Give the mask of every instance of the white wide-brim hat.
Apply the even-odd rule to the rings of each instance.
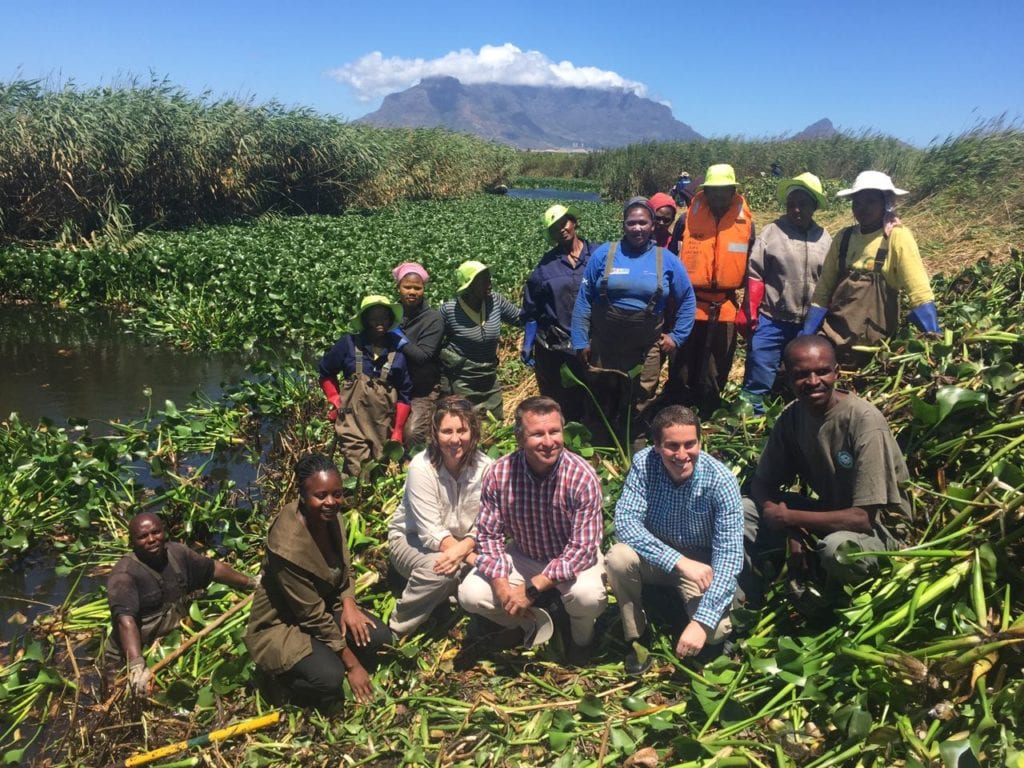
[[[890,177],[882,172],[869,170],[859,173],[852,187],[848,189],[841,190],[836,193],[836,197],[847,197],[864,190],[878,190],[884,192],[891,192],[898,196],[909,194],[908,191],[895,187]]]

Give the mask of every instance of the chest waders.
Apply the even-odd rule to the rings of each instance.
[[[380,459],[383,454],[383,447],[389,436],[398,396],[397,389],[387,382],[396,352],[390,350],[378,377],[374,378],[364,372],[364,352],[355,345],[355,372],[341,387],[342,406],[339,410],[335,425],[338,445],[342,451],[343,461],[342,471],[343,477],[353,477],[363,475],[370,461]]]
[[[596,303],[591,316],[591,368],[588,372],[592,391],[601,409],[615,433],[629,442],[625,427],[638,400],[645,406],[654,393],[663,360],[656,344],[661,335],[664,317],[656,308],[662,298],[663,248],[657,246],[655,270],[657,286],[644,309],[626,310],[612,306],[608,295],[608,283],[612,274],[615,254],[619,244],[616,240],[610,246],[599,291],[600,301]],[[594,418],[587,418],[588,427],[598,437],[604,430],[600,417],[593,413]],[[640,382],[628,373],[641,365]]]
[[[836,345],[838,358],[841,363],[864,363],[864,356],[851,348],[854,346],[871,346],[893,334],[898,326],[898,291],[887,284],[882,273],[887,259],[889,238],[885,235],[875,256],[873,268],[868,271],[847,268],[849,242],[854,228],[848,227],[843,232],[839,250],[839,273],[841,277],[830,299],[829,310],[820,332]]]

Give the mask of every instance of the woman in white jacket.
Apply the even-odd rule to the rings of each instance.
[[[390,618],[389,626],[398,635],[408,635],[420,626],[437,606],[456,593],[461,577],[475,561],[475,535],[481,480],[492,460],[477,449],[481,422],[471,402],[460,396],[445,396],[439,400],[431,420],[431,433],[428,447],[410,462],[403,499],[396,511],[389,528],[390,563],[408,582]]]

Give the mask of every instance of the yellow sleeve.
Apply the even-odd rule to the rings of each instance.
[[[911,307],[916,307],[926,302],[934,302],[934,294],[930,284],[930,279],[922,260],[915,240],[909,229],[904,226],[896,226],[890,236],[889,253],[884,273],[885,279],[889,285],[906,292]]]
[[[823,307],[828,307],[831,302],[831,297],[839,280],[839,249],[842,238],[843,231],[841,230],[832,241],[822,266],[821,272],[812,297],[812,304]]]

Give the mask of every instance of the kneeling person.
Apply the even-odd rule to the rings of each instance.
[[[145,693],[153,677],[142,656],[143,647],[169,634],[187,614],[192,593],[203,590],[213,581],[240,589],[253,590],[257,581],[223,563],[204,556],[177,542],[167,542],[164,521],[151,511],[136,514],[130,521],[128,529],[132,552],[119,560],[108,576],[107,593],[113,627],[105,648],[105,658],[110,666],[127,662],[130,687],[138,694]]]
[[[494,462],[485,474],[480,493],[480,511],[477,523],[477,565],[459,587],[459,601],[467,612],[478,614],[506,628],[522,630],[524,644],[532,646],[544,613],[535,606],[545,592],[557,589],[569,618],[571,637],[565,639],[570,663],[586,662],[593,642],[595,621],[607,605],[600,549],[603,528],[601,484],[589,462],[564,448],[562,410],[554,399],[544,396],[525,399],[516,410],[517,451]]]
[[[656,416],[651,426],[655,445],[636,453],[615,511],[615,531],[618,541],[605,557],[610,586],[618,601],[626,643],[640,639],[646,645],[650,640],[650,631],[642,603],[642,584],[673,586],[683,598],[689,620],[676,642],[676,654],[681,657],[696,655],[707,645],[722,645],[732,628],[728,616],[736,592],[737,578],[743,563],[743,521],[740,491],[734,475],[720,462],[700,450],[700,421],[689,408],[669,405]],[[642,674],[650,665],[650,659],[641,659],[634,647],[628,651],[625,662],[627,674]]]
[[[876,564],[873,558],[857,558],[842,562],[839,553],[846,550],[878,551],[898,549],[898,542],[881,521],[880,515],[885,509],[909,516],[912,508],[905,487],[909,476],[904,457],[883,416],[874,406],[855,395],[835,388],[839,370],[833,343],[821,336],[802,336],[787,344],[783,357],[786,378],[796,397],[777,419],[757,466],[751,489],[753,499],[744,499],[747,551],[754,567],[788,550],[790,579],[815,580],[814,572],[820,565],[826,580],[834,585],[857,582],[870,575]],[[798,478],[815,492],[817,500],[782,491]]]

